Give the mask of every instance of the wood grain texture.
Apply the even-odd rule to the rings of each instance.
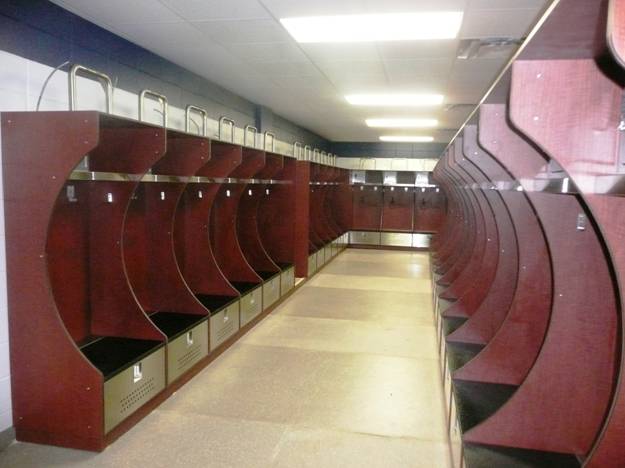
[[[609,254],[606,260],[612,262],[617,277],[608,279],[601,301],[606,323],[613,327],[601,338],[605,346],[613,345],[610,360],[618,365],[617,377],[611,376],[611,396],[608,414],[588,461],[588,466],[618,466],[625,458],[625,451],[620,443],[625,435],[625,391],[621,386],[624,370],[622,356],[623,322],[613,296],[619,294],[621,308],[625,298],[623,291],[625,272],[625,235],[621,221],[625,213],[625,204],[622,198],[594,194],[596,176],[621,172],[619,165],[619,139],[620,105],[623,93],[622,87],[606,75],[593,60],[572,60],[572,61],[528,63],[520,62],[514,67],[510,101],[517,103],[511,110],[511,118],[516,126],[564,168],[583,193],[583,198],[600,229]],[[523,101],[529,93],[546,98],[539,109],[537,99]],[[550,109],[552,118],[539,124],[544,114],[544,106]],[[535,65],[541,66],[541,78],[537,78]],[[615,279],[618,283],[619,289],[611,284]],[[519,80],[527,80],[522,87]],[[611,343],[618,336],[618,343]]]

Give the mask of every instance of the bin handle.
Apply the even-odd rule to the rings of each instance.
[[[156,99],[161,104],[162,108],[162,122],[163,127],[167,127],[168,121],[168,102],[167,98],[163,95],[148,89],[145,89],[140,92],[139,97],[139,121],[143,121],[145,112],[145,105],[146,97],[150,96]]]
[[[248,133],[253,133],[254,137],[252,147],[256,147],[256,136],[258,133],[258,129],[254,126],[250,125],[246,125],[244,129],[244,145],[247,146],[247,141]]]
[[[311,161],[311,157],[310,157],[312,149],[309,145],[305,145],[304,148],[304,161]]]
[[[89,75],[96,78],[105,84],[104,88],[106,103],[106,113],[111,113],[113,108],[113,89],[112,82],[109,76],[103,73],[79,64],[73,64],[70,69],[69,78],[69,108],[71,112],[77,109],[77,76],[78,72],[82,72],[83,75]]]
[[[267,141],[268,137],[271,137],[271,151],[275,153],[275,134],[272,133],[268,131],[264,131],[264,149],[267,150]]]
[[[235,121],[227,117],[223,116],[219,119],[219,127],[218,134],[220,141],[222,138],[222,129],[224,124],[229,124],[231,127],[231,143],[234,143],[235,123]]]
[[[196,112],[202,116],[202,130],[201,136],[207,136],[207,131],[208,127],[207,123],[208,119],[208,115],[206,110],[202,108],[192,105],[187,105],[185,111],[185,132],[190,133],[191,115],[192,112]]]
[[[302,160],[301,157],[302,147],[301,143],[300,143],[296,141],[296,142],[293,143],[293,155],[296,159],[297,160]]]

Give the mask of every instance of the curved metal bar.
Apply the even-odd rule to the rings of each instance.
[[[231,127],[231,137],[230,141],[234,144],[235,125],[235,121],[227,117],[223,116],[219,118],[219,121],[218,136],[221,141],[222,137],[222,130],[223,124],[228,123]]]
[[[267,147],[267,138],[270,137],[271,137],[271,151],[274,152],[275,152],[275,134],[271,133],[272,132],[265,131],[264,134],[264,148],[266,151]]]
[[[244,128],[244,146],[247,146],[247,139],[248,133],[253,133],[254,137],[252,145],[252,147],[256,147],[256,136],[258,133],[258,129],[254,126],[250,125],[246,125]]]
[[[98,79],[105,84],[104,88],[106,101],[106,113],[111,113],[113,108],[113,100],[112,91],[113,89],[112,82],[109,76],[103,73],[79,64],[73,64],[70,69],[69,76],[69,109],[72,111],[77,109],[77,76],[78,72],[82,72],[83,75],[90,75]]]
[[[192,112],[196,112],[202,116],[202,123],[201,136],[207,136],[208,124],[208,115],[206,110],[202,108],[192,105],[187,105],[185,112],[185,130],[188,134],[190,132],[191,114]]]
[[[154,98],[159,101],[162,107],[162,117],[163,127],[167,127],[168,121],[168,101],[166,96],[148,89],[145,89],[140,92],[139,97],[139,121],[143,121],[145,110],[144,111],[146,97],[149,96]]]
[[[311,161],[311,155],[312,149],[309,145],[305,145],[304,148],[304,155],[303,160],[306,161]]]
[[[301,154],[302,150],[302,144],[297,141],[293,143],[293,156],[298,160],[302,160]]]

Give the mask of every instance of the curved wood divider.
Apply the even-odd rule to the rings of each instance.
[[[130,202],[124,224],[123,246],[126,272],[138,301],[147,313],[166,312],[201,315],[208,315],[208,310],[199,303],[185,282],[178,266],[174,249],[174,218],[179,201],[186,187],[186,183],[156,182],[142,182],[136,189]],[[210,158],[210,140],[168,130],[167,135],[167,153],[152,167],[151,175],[193,176]]]
[[[518,280],[513,301],[505,320],[496,334],[478,355],[454,373],[455,378],[467,380],[520,386],[533,364],[542,344],[550,315],[552,283],[549,253],[542,227],[530,204],[533,194],[512,190],[501,192],[514,221],[519,258]],[[538,154],[534,154],[534,170],[527,166],[533,161],[529,157],[517,157],[522,153],[516,148],[519,138],[510,130],[505,121],[506,105],[483,105],[480,110],[479,133],[479,144],[500,162],[517,181],[538,174],[545,162]],[[532,189],[526,181],[524,189]]]
[[[279,180],[288,183],[265,187],[270,191],[269,195],[261,198],[257,209],[258,227],[261,242],[270,258],[279,266],[295,264],[295,236],[296,214],[295,183],[297,160],[284,157],[283,162],[283,167],[280,173],[274,176]]]
[[[447,336],[447,341],[480,344],[484,345],[489,342],[501,325],[509,311],[516,287],[518,268],[518,248],[515,229],[509,211],[501,194],[494,190],[484,190],[485,195],[489,202],[493,215],[492,219],[497,229],[497,245],[498,249],[496,269],[491,284],[481,283],[488,289],[483,300],[465,323],[452,333]],[[489,184],[493,181],[502,181],[509,180],[509,176],[477,144],[477,127],[469,125],[465,127],[463,134],[463,151],[466,159],[473,162],[475,166],[467,165],[467,171],[477,183],[485,183]],[[487,242],[496,243],[495,239],[487,238]]]
[[[237,216],[237,234],[240,247],[248,263],[261,278],[265,279],[281,271],[279,267],[269,255],[263,245],[258,219],[259,215],[259,208],[262,200],[268,197],[271,192],[270,186],[263,184],[245,185],[239,204]],[[254,175],[260,179],[272,179],[283,170],[283,156],[270,153],[265,153],[266,160],[264,168]],[[269,189],[269,194],[265,191]]]
[[[435,180],[439,180],[447,194],[448,200],[448,208],[447,219],[441,232],[434,236],[432,247],[434,251],[433,256],[435,260],[435,272],[441,277],[436,281],[439,285],[447,287],[452,283],[466,266],[476,245],[475,241],[477,217],[473,215],[473,205],[468,197],[464,196],[456,183],[450,177],[449,170],[444,168],[448,166],[449,151],[454,151],[452,147],[445,155],[441,161],[436,167],[434,173]],[[451,272],[448,269],[454,266],[455,271]]]
[[[451,300],[459,297],[463,291],[470,287],[474,278],[475,272],[484,252],[486,238],[483,234],[484,228],[483,220],[476,193],[466,191],[458,191],[457,199],[461,201],[463,209],[460,215],[465,222],[456,229],[458,235],[452,238],[450,245],[451,250],[444,264],[436,270],[442,276],[438,283],[447,285],[447,292],[441,297]],[[453,155],[462,144],[461,138],[451,148],[444,166],[443,170],[450,182],[444,182],[447,186],[460,187],[467,186],[468,182],[462,180],[454,168]]]
[[[594,355],[596,345],[605,348],[605,361],[591,360],[596,374],[594,380],[602,390],[593,395],[594,403],[605,411],[604,405],[611,401],[609,413],[588,462],[588,466],[611,466],[625,458],[625,449],[621,446],[625,434],[625,391],[621,384],[625,370],[622,356],[623,340],[623,320],[613,296],[619,295],[621,307],[625,298],[623,291],[625,268],[625,234],[621,225],[625,215],[625,201],[620,197],[607,194],[596,194],[605,178],[622,173],[622,135],[619,131],[623,85],[607,75],[594,60],[563,60],[559,61],[523,61],[515,63],[511,88],[511,119],[517,127],[563,167],[579,189],[603,236],[618,282],[612,287],[612,279],[608,276],[610,265],[605,265],[606,272],[602,277],[606,282],[602,291],[596,291],[586,286],[589,296],[602,300],[601,310],[593,309],[594,320],[604,321],[602,330],[596,330],[588,347]],[[622,29],[625,25],[621,7],[612,6],[612,33],[609,37],[622,39]],[[623,58],[620,54],[622,42],[612,43],[622,65]],[[592,420],[593,438],[597,433],[598,413]],[[618,365],[618,375],[614,377],[608,365]],[[589,451],[591,441],[589,433],[584,445],[585,453]],[[547,108],[553,120],[544,121],[544,113]],[[520,80],[525,80],[524,85],[520,87]],[[537,120],[543,124],[536,125]]]
[[[322,248],[338,236],[333,229],[325,214],[325,202],[327,191],[327,186],[321,185],[311,185],[310,206],[311,227],[314,233],[313,242],[317,248]],[[312,167],[311,182],[329,182],[331,179],[331,173],[327,167],[313,163]],[[318,238],[320,243],[314,241]]]
[[[178,205],[175,218],[174,235],[176,254],[181,271],[186,282],[194,294],[198,295],[235,297],[239,295],[238,291],[232,286],[218,265],[210,240],[209,227],[209,221],[213,204],[220,187],[219,183],[196,183],[188,185]],[[194,174],[201,177],[221,178],[228,177],[242,162],[242,152],[241,147],[222,142],[212,141],[211,146],[211,159]]]
[[[496,274],[499,254],[499,238],[493,209],[491,205],[495,200],[490,192],[477,189],[469,191],[474,194],[478,205],[474,212],[481,218],[476,234],[478,246],[473,252],[472,258],[456,281],[445,291],[438,296],[444,299],[458,299],[443,312],[443,317],[469,317],[473,315],[485,299]],[[451,166],[459,175],[464,184],[469,186],[480,182],[479,178],[479,171],[475,170],[473,163],[465,158],[463,152],[464,139],[457,141],[453,155],[454,162]]]
[[[247,261],[241,249],[237,234],[237,214],[240,202],[246,188],[244,184],[225,183],[220,185],[211,209],[209,228],[212,248],[219,267],[231,284],[262,284],[262,279]],[[253,177],[265,167],[265,151],[242,147],[242,163],[229,175],[234,178],[249,179]]]

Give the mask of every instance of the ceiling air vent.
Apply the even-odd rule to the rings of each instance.
[[[514,39],[516,38],[505,38],[502,37],[498,38],[470,39],[461,40],[458,50],[457,58],[466,60],[478,58],[506,58],[510,57],[524,40],[524,38]]]

